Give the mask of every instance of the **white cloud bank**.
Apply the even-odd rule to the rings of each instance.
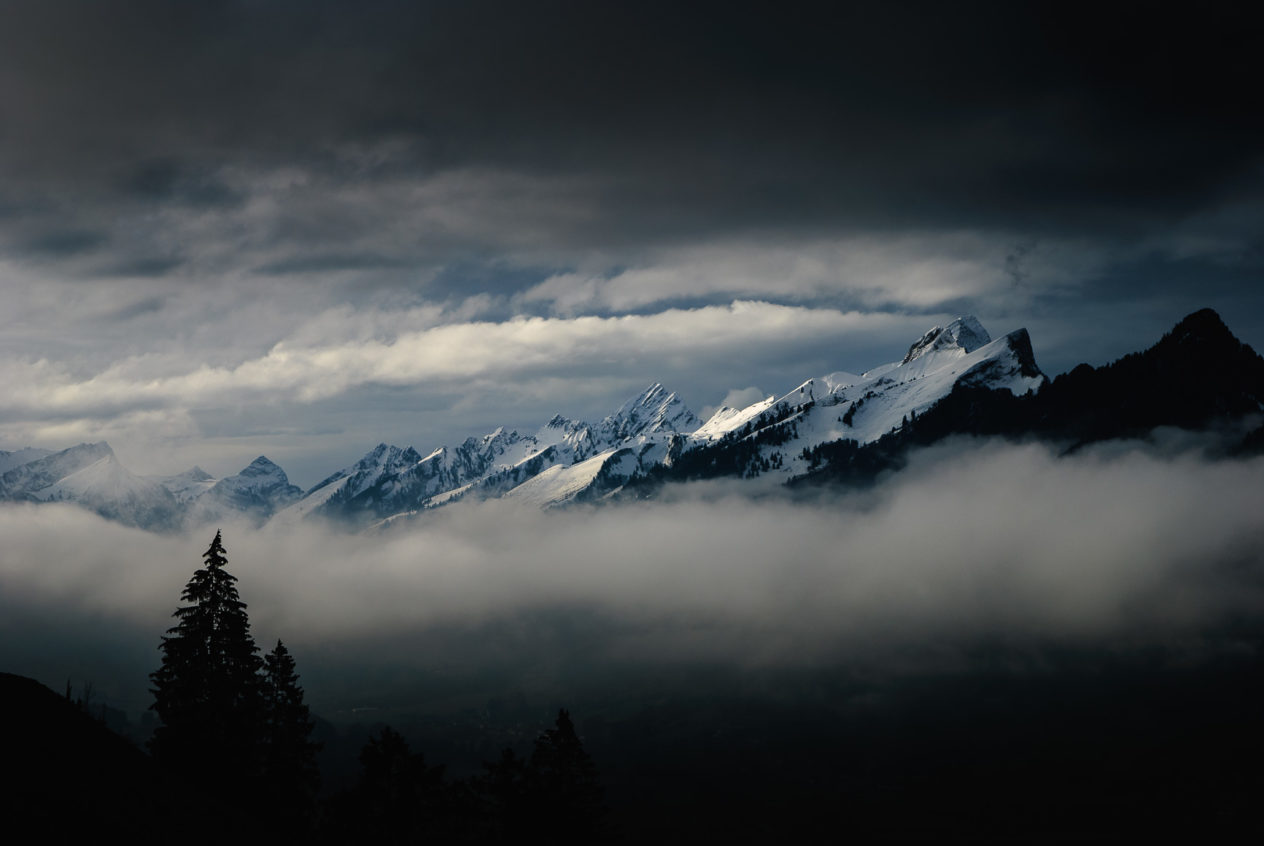
[[[1051,293],[1075,287],[1101,268],[1105,256],[1085,244],[1024,241],[1013,233],[944,231],[844,235],[794,241],[763,239],[756,235],[746,240],[717,242],[658,250],[636,263],[607,262],[624,269],[584,269],[556,274],[520,294],[523,302],[549,302],[560,314],[579,313],[593,309],[622,311],[691,298],[740,297],[804,302],[845,300],[869,308],[936,309],[952,302],[988,300],[992,309],[1025,305],[1034,292]]]
[[[812,503],[699,495],[693,488],[666,502],[546,513],[495,503],[448,509],[421,523],[382,535],[348,536],[312,526],[255,531],[225,526],[229,559],[261,643],[281,636],[301,655],[337,650],[346,660],[396,664],[405,672],[424,672],[433,660],[473,666],[492,655],[524,667],[541,658],[547,620],[572,621],[583,633],[567,645],[576,660],[600,664],[717,661],[740,667],[850,663],[878,669],[912,654],[932,655],[981,638],[1113,648],[1202,638],[1229,619],[1255,619],[1264,608],[1264,529],[1257,506],[1264,498],[1264,461],[1210,462],[1188,453],[1173,460],[1137,450],[1057,458],[1042,446],[975,445],[926,453],[906,472],[867,492]],[[123,529],[71,508],[6,506],[0,512],[5,551],[0,568],[0,598],[29,617],[56,618],[63,636],[91,640],[104,628],[123,627],[156,641],[210,537],[169,538]],[[5,631],[7,656],[21,652],[17,632]]]
[[[267,398],[308,402],[329,398],[363,385],[474,384],[489,386],[603,366],[616,366],[635,358],[664,362],[680,358],[719,359],[754,345],[765,348],[826,341],[831,338],[876,336],[910,323],[908,318],[740,300],[728,305],[612,317],[519,317],[501,322],[465,321],[397,331],[392,338],[363,337],[322,343],[309,331],[276,344],[265,354],[230,366],[203,366],[171,373],[172,360],[157,362],[145,356],[129,357],[87,377],[77,377],[65,367],[46,359],[9,361],[0,365],[0,378],[13,387],[7,399],[9,407],[31,414],[107,414],[120,408],[207,405]]]

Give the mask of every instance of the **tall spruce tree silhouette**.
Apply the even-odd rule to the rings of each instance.
[[[561,708],[554,727],[538,736],[529,763],[530,793],[534,817],[530,824],[536,835],[556,844],[588,844],[602,841],[606,837],[603,791],[594,765],[577,734],[567,710]]]
[[[295,660],[279,639],[274,650],[266,656],[263,684],[263,700],[265,725],[263,771],[266,812],[292,834],[303,828],[310,829],[315,817],[315,798],[319,785],[319,771],[314,757],[319,745],[311,742],[310,737],[314,724],[310,717],[295,670]]]
[[[240,600],[234,577],[225,570],[227,558],[219,531],[203,556],[205,565],[196,571],[181,594],[185,604],[172,614],[179,622],[167,631],[161,642],[162,666],[151,675],[153,706],[162,721],[149,743],[151,752],[159,764],[201,786],[241,795],[250,790],[259,774],[262,748],[263,708],[260,672],[262,662],[250,632],[245,603]]]

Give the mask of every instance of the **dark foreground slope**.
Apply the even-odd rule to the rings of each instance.
[[[213,805],[215,818],[229,825],[236,819],[232,808],[196,795],[160,774],[150,757],[71,701],[30,678],[0,672],[0,755],[5,777],[0,799],[0,841],[11,843],[34,842],[96,842],[105,839],[125,843],[208,843],[222,839],[223,830],[189,822],[196,815],[206,816]]]

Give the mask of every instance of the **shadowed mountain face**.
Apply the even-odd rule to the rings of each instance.
[[[816,467],[801,481],[857,482],[873,478],[878,472],[900,467],[908,450],[955,435],[1033,437],[1074,448],[1109,439],[1140,437],[1163,425],[1196,430],[1218,423],[1248,420],[1264,411],[1264,358],[1234,336],[1215,312],[1206,308],[1184,318],[1153,347],[1098,368],[1082,364],[1032,394],[1020,396],[963,382],[931,409],[869,447],[848,443],[827,444],[815,456]],[[1258,428],[1244,438],[1236,450],[1249,451],[1263,440]]]
[[[1135,434],[1163,425],[1198,428],[1218,419],[1257,413],[1264,409],[1264,358],[1235,337],[1212,309],[1205,309],[1187,316],[1149,350],[1129,355],[1100,369],[1082,364],[1057,380],[1029,404],[1036,410],[1032,425],[1040,431],[1085,442]]]

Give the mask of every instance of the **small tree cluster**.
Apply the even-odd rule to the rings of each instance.
[[[389,843],[424,842],[593,844],[608,840],[603,793],[595,768],[576,733],[568,712],[561,710],[554,727],[540,734],[530,756],[525,758],[506,748],[499,761],[486,763],[483,775],[464,780],[445,781],[443,766],[427,766],[423,754],[411,752],[403,736],[386,726],[364,745],[360,755],[361,775],[356,787],[328,801],[321,834],[329,844],[355,841]]]
[[[527,789],[537,818],[536,832],[557,843],[590,843],[598,840],[602,830],[604,812],[603,795],[594,764],[582,744],[567,711],[561,709],[555,727],[547,730],[537,740],[527,767]]]
[[[491,826],[489,841],[504,842],[519,838],[559,844],[585,844],[601,842],[608,837],[603,791],[594,765],[576,732],[568,711],[561,709],[554,726],[537,737],[531,755],[525,759],[516,755],[512,749],[505,749],[499,761],[486,763],[484,776],[473,784],[481,800],[485,818]]]
[[[152,675],[153,709],[162,720],[149,743],[151,753],[163,767],[202,787],[218,792],[230,789],[267,804],[259,810],[278,818],[308,817],[316,786],[315,747],[309,740],[312,727],[292,657],[281,642],[263,659],[252,637],[245,603],[240,600],[235,577],[226,571],[227,557],[219,531],[203,555],[204,565],[193,574],[180,597],[184,603],[173,614],[179,622],[168,630],[161,643],[162,664]]]

